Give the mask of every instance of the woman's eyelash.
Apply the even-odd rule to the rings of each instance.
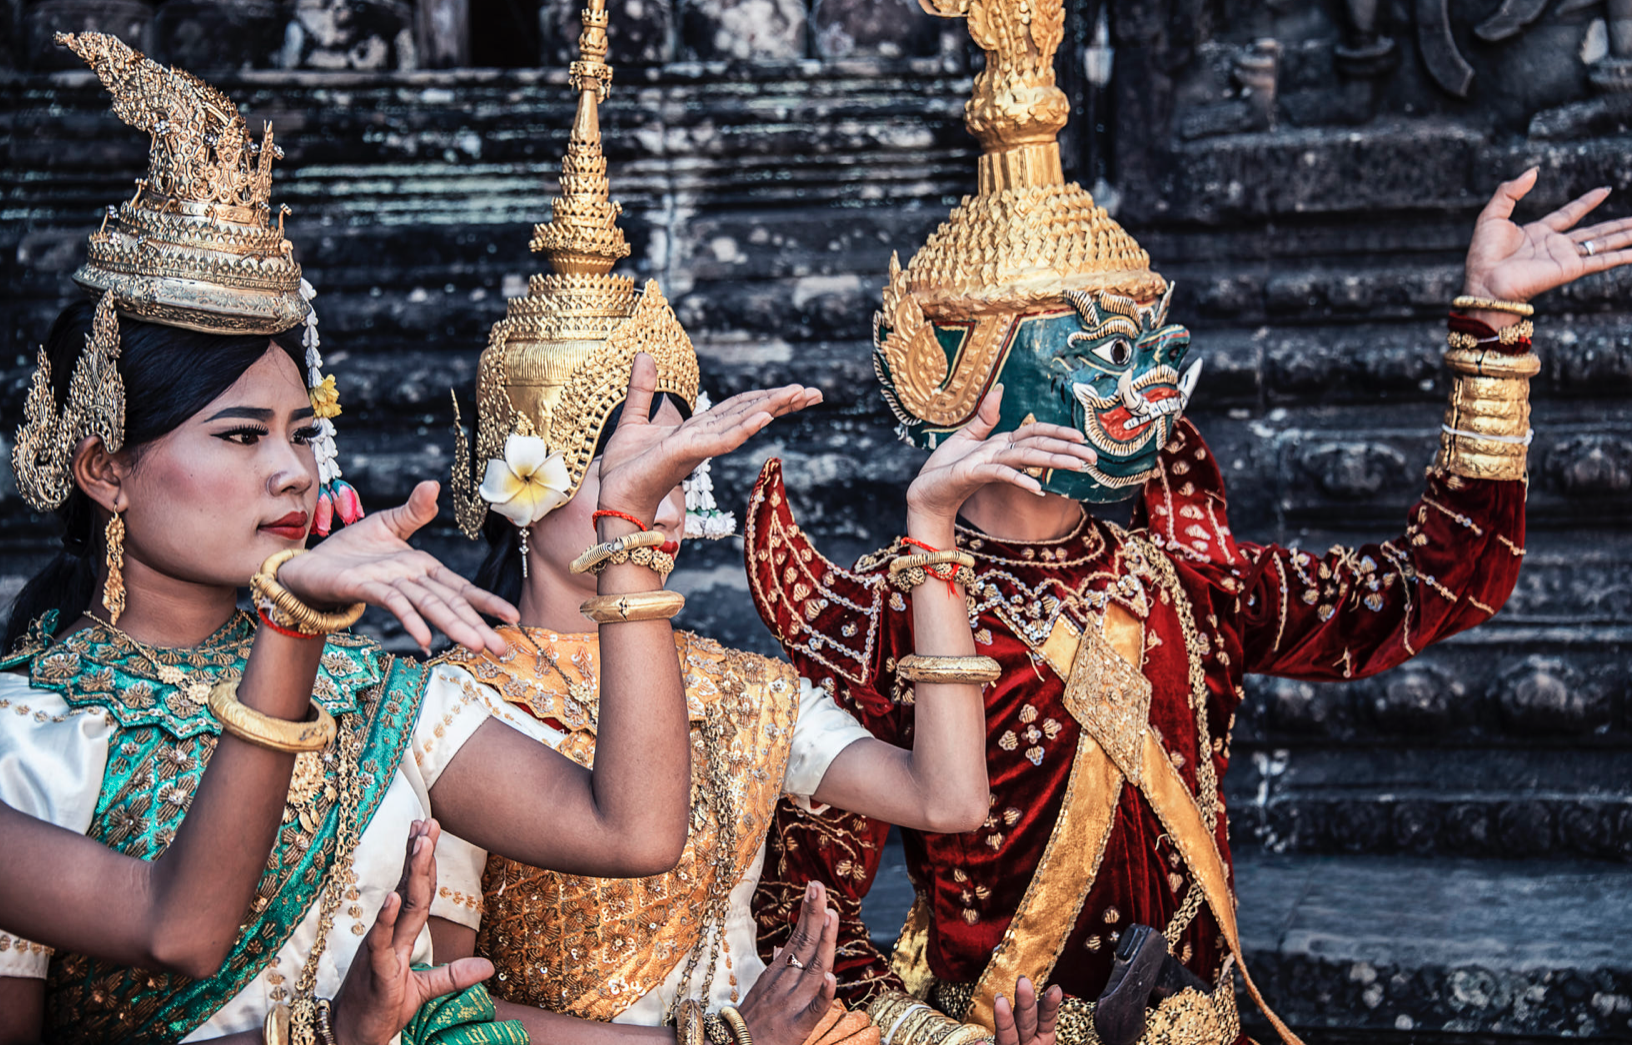
[[[218,433],[219,438],[232,438],[244,436],[262,437],[268,434],[267,429],[256,426],[243,426]]]
[[[311,425],[300,428],[293,434],[293,440],[298,443],[308,443],[313,441],[318,438],[320,431],[318,425]]]

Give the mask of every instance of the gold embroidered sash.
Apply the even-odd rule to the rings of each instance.
[[[1133,615],[1113,602],[1106,607],[1102,634],[1090,627],[1078,640],[1069,667],[1059,661],[1070,636],[1051,635],[1039,650],[1066,682],[1064,703],[1083,728],[1060,813],[1040,863],[1003,938],[977,984],[966,1019],[989,1028],[995,1025],[994,997],[1001,990],[1011,990],[1020,974],[1044,984],[1075,925],[1108,843],[1124,781],[1137,786],[1176,845],[1215,916],[1251,996],[1287,1045],[1303,1044],[1269,1007],[1249,975],[1241,950],[1234,907],[1221,855],[1192,793],[1147,724],[1152,686],[1137,668],[1143,658],[1143,627]],[[1173,584],[1176,612],[1189,613],[1188,603]]]

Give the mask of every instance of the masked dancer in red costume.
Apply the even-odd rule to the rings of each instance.
[[[1437,457],[1402,533],[1377,544],[1319,554],[1238,540],[1229,525],[1220,467],[1195,427],[1180,419],[1200,376],[1185,328],[1168,322],[1171,285],[1149,268],[1149,255],[1075,184],[1064,184],[1055,137],[1069,109],[1051,68],[1064,25],[1061,0],[923,0],[935,14],[963,17],[988,58],[965,113],[981,146],[978,193],[965,199],[903,271],[893,260],[875,328],[875,366],[905,439],[932,451],[950,447],[962,425],[999,413],[989,390],[1002,381],[999,433],[1032,421],[1080,428],[1099,456],[1088,471],[1033,472],[1038,495],[996,482],[963,504],[956,548],[974,558],[968,608],[979,652],[1000,662],[1004,675],[984,689],[991,814],[979,830],[950,836],[903,832],[917,899],[891,961],[871,945],[859,905],[876,872],[887,825],[851,815],[780,808],[757,904],[762,950],[785,942],[806,882],[825,881],[840,915],[839,994],[870,1009],[887,1045],[939,1045],[983,1028],[1001,1041],[1233,1043],[1243,1039],[1230,973],[1242,966],[1221,779],[1246,673],[1335,681],[1378,673],[1493,615],[1512,591],[1524,552],[1529,377],[1536,372],[1528,298],[1632,259],[1632,220],[1575,228],[1609,192],[1599,188],[1529,226],[1509,220],[1537,171],[1502,185],[1479,217],[1467,258],[1464,294],[1452,303],[1447,361],[1453,380]],[[911,651],[912,549],[899,540],[846,570],[824,559],[794,522],[773,460],[753,494],[745,537],[756,606],[802,674],[828,689],[881,740],[910,744],[914,690],[900,659]],[[1098,506],[1135,500],[1128,530],[1098,517]],[[1297,1038],[1264,1007],[1283,1039]]]

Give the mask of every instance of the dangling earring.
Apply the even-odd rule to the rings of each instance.
[[[522,562],[522,572],[525,580],[528,576],[528,527],[519,527],[519,545]]]
[[[122,515],[114,510],[105,528],[106,564],[107,573],[102,600],[109,617],[109,623],[116,626],[120,616],[126,607],[126,592],[122,577],[124,526]]]

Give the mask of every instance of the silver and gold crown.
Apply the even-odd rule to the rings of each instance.
[[[13,467],[21,493],[37,511],[55,510],[72,493],[71,457],[81,439],[96,436],[112,454],[124,445],[125,398],[117,363],[121,351],[118,315],[169,326],[222,335],[281,334],[304,324],[306,377],[321,432],[315,445],[322,488],[316,533],[327,533],[327,518],[335,513],[348,522],[362,515],[353,490],[341,480],[335,456],[331,418],[340,412],[332,380],[322,376],[311,287],[304,282],[282,227],[282,212],[274,226],[270,207],[271,163],[280,154],[268,125],[260,142],[250,139],[245,121],[229,98],[191,74],[156,63],[114,37],[100,33],[60,34],[55,38],[88,63],[113,96],[113,110],[124,122],[151,135],[150,164],[133,197],[110,213],[90,238],[87,261],[72,278],[98,300],[91,334],[71,376],[67,400],[59,407],[53,395],[50,363],[42,345],[13,454]]]
[[[114,97],[113,110],[124,122],[151,135],[150,164],[134,195],[91,236],[87,262],[74,275],[75,282],[95,295],[112,292],[119,312],[134,318],[211,333],[277,334],[301,324],[309,307],[300,294],[301,270],[283,233],[281,211],[274,225],[270,207],[271,163],[281,155],[268,124],[260,141],[251,140],[244,117],[224,94],[189,73],[160,65],[108,34],[87,33],[56,36],[93,69]]]

